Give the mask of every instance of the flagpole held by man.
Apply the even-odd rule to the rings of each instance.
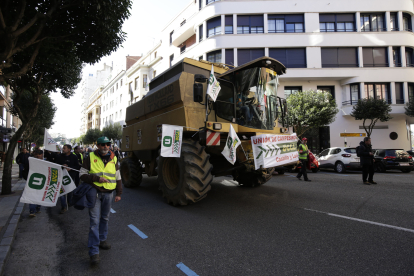
[[[88,244],[90,259],[92,265],[98,264],[100,260],[99,255],[99,249],[109,250],[111,246],[107,241],[109,216],[114,195],[113,191],[116,191],[115,202],[121,201],[122,187],[121,178],[116,156],[109,148],[111,144],[107,137],[101,137],[97,139],[98,149],[90,153],[90,155],[84,159],[80,174],[80,179],[85,183],[93,186],[97,191],[97,196],[95,206],[89,209],[90,225]]]

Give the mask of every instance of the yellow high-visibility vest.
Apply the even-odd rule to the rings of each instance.
[[[299,150],[303,150],[303,153],[299,153],[299,159],[302,159],[307,160],[308,155],[307,150],[308,152],[308,148],[307,145],[301,144],[299,146]]]
[[[80,152],[81,160],[82,164],[83,162],[83,156]],[[72,153],[76,156],[77,156],[75,152]]]
[[[113,160],[108,162],[106,166],[104,164],[101,158],[96,155],[94,154],[96,153],[91,152],[89,156],[90,158],[90,169],[89,174],[98,175],[96,176],[102,177],[110,181],[108,182],[110,183],[104,183],[94,182],[95,185],[99,187],[103,187],[108,190],[114,190],[116,187],[116,167],[117,159],[115,155]]]

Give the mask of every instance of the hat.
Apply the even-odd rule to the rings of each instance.
[[[305,141],[309,140],[305,137],[301,139],[303,140],[301,141]]]
[[[103,136],[104,137],[99,137],[97,140],[97,144],[104,143],[110,143],[110,141],[107,137]]]

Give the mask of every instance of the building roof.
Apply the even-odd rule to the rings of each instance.
[[[138,61],[141,57],[142,56],[127,56],[126,59],[126,70],[127,70]]]

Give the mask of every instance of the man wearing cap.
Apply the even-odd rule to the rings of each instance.
[[[296,177],[300,180],[302,175],[304,176],[304,180],[309,182],[312,181],[308,179],[307,174],[307,165],[308,155],[309,151],[307,145],[307,138],[303,138],[302,141],[302,143],[300,144],[298,149],[299,153],[299,160],[301,163],[301,169]]]
[[[100,260],[99,257],[99,248],[106,250],[110,249],[111,245],[107,241],[108,226],[109,216],[114,195],[113,191],[116,190],[115,202],[121,201],[122,187],[121,178],[115,154],[109,150],[111,143],[107,137],[100,137],[97,141],[97,145],[98,149],[93,152],[90,152],[89,156],[84,159],[80,174],[80,178],[83,182],[93,186],[97,191],[96,203],[94,207],[89,209],[90,221],[89,239],[88,240],[89,253],[91,260],[91,264],[98,264]]]

